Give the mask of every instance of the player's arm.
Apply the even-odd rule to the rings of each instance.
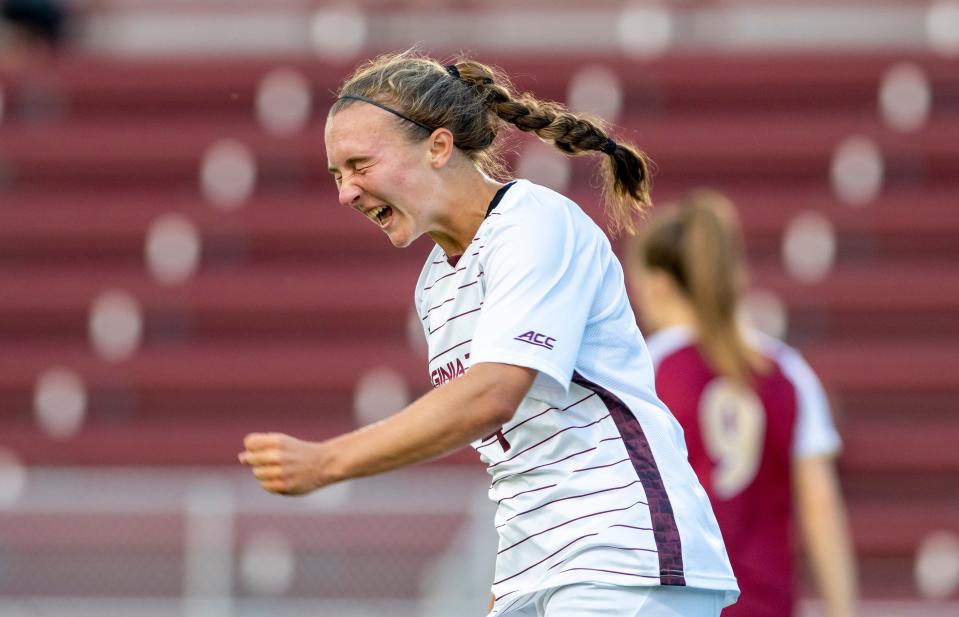
[[[380,473],[445,455],[494,432],[510,420],[535,379],[537,370],[507,364],[477,363],[466,374],[431,391],[398,413],[382,421],[326,441],[307,442],[279,433],[257,433],[248,435],[244,441],[245,450],[239,454],[239,462],[252,466],[254,475],[266,491],[282,494],[302,494],[338,481]]]
[[[839,486],[833,458],[829,456],[809,456],[798,458],[794,464],[794,483],[796,494],[797,511],[805,549],[828,617],[849,617],[855,614],[857,591],[855,562],[851,540],[848,531],[845,509]]]

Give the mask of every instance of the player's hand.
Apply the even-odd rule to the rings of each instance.
[[[316,489],[330,482],[323,480],[321,454],[323,444],[303,441],[281,433],[253,433],[246,436],[244,443],[245,450],[237,455],[240,462],[251,467],[255,477],[266,491],[284,495],[301,495]]]

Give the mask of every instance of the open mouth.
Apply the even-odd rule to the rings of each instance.
[[[385,205],[372,210],[367,213],[368,218],[382,227],[386,226],[392,217],[393,212],[391,206]]]

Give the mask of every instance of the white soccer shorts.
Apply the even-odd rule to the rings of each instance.
[[[564,586],[542,592],[530,602],[523,603],[522,608],[496,614],[496,617],[719,617],[724,604],[725,592],[685,587],[663,586],[614,586],[595,583],[584,583]]]

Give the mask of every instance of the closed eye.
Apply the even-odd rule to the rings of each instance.
[[[355,165],[361,159],[357,158],[347,160],[347,166],[353,168],[355,174],[362,174],[371,167],[376,163],[369,163],[361,167]],[[343,176],[336,168],[332,168],[329,170],[338,188],[342,183]],[[362,160],[367,160],[365,156]]]

